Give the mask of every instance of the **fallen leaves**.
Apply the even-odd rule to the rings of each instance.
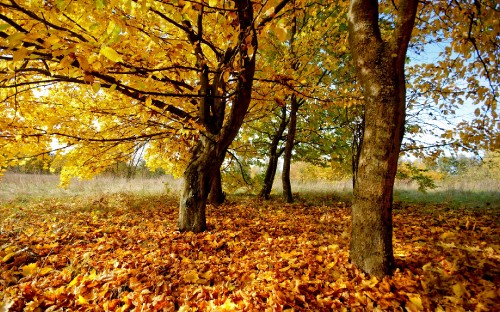
[[[0,214],[4,216],[0,228],[0,311],[31,311],[51,309],[119,311],[145,310],[186,311],[243,311],[394,310],[420,311],[435,310],[464,310],[489,311],[498,305],[500,277],[500,256],[497,218],[494,211],[443,210],[438,207],[432,212],[411,206],[396,212],[394,245],[398,269],[393,276],[380,280],[362,273],[348,262],[349,210],[344,203],[325,206],[292,205],[273,202],[240,201],[209,209],[209,231],[197,234],[176,231],[177,201],[164,197],[136,197],[128,195],[112,195],[98,205],[90,199],[73,198],[65,202],[51,200],[27,203],[11,203],[0,206]]]

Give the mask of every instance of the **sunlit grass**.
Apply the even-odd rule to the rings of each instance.
[[[418,184],[404,181],[395,181],[394,201],[398,203],[443,204],[445,204],[449,207],[464,208],[500,208],[500,181],[493,179],[474,180],[466,179],[454,178],[436,182],[437,188],[424,192],[418,191]],[[319,201],[326,202],[335,203],[339,201],[345,201],[350,202],[352,199],[352,180],[345,180],[336,182],[320,181],[313,181],[306,183],[292,183],[292,192],[294,193],[295,199],[315,203]],[[272,194],[276,198],[280,198],[283,191],[281,181],[276,179]]]
[[[174,179],[170,176],[163,176],[151,178],[139,177],[130,179],[108,175],[97,177],[91,180],[83,180],[74,179],[67,189],[58,188],[59,180],[58,175],[36,174],[6,173],[0,180],[0,201],[23,200],[81,196],[98,197],[108,194],[124,193],[140,195],[151,195],[168,194],[178,199],[182,185],[182,179]],[[436,182],[438,188],[423,193],[419,191],[416,184],[403,181],[397,181],[395,186],[394,199],[396,203],[446,204],[450,207],[467,208],[500,208],[500,181],[493,179],[464,179],[454,178]],[[350,202],[352,198],[352,181],[348,179],[339,181],[324,181],[292,182],[292,191],[296,200],[314,204],[336,204],[340,202]],[[281,198],[282,190],[281,179],[276,178],[271,196],[275,199]],[[233,194],[228,194],[230,199]]]
[[[151,195],[169,193],[175,193],[179,191],[181,187],[182,181],[178,179],[176,180],[169,176],[163,176],[155,178],[136,178],[130,179],[105,175],[107,176],[99,176],[91,180],[82,180],[74,179],[67,189],[58,187],[59,179],[58,175],[38,174],[7,173],[0,178],[0,201],[52,198],[57,197],[86,196],[94,197],[107,194],[124,193]]]

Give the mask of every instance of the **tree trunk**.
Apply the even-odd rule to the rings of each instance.
[[[364,127],[365,121],[364,110],[363,108],[363,113],[362,120],[360,124],[356,124],[354,130],[353,128],[353,133],[351,151],[352,155],[351,156],[352,182],[353,188],[354,190],[356,183],[356,177],[358,169],[359,162],[362,143],[363,136],[364,132]]]
[[[220,168],[217,170],[215,170],[214,175],[212,178],[212,181],[209,196],[209,201],[212,205],[217,206],[221,205],[224,201],[226,196],[222,189],[222,180]]]
[[[191,159],[184,173],[184,186],[180,201],[179,217],[178,226],[180,231],[191,231],[197,233],[206,230],[206,221],[205,208],[213,179],[216,175],[216,171],[220,173],[220,166],[224,160],[223,155],[217,155],[214,142],[203,138],[198,143],[193,149]]]
[[[271,193],[274,180],[277,169],[278,161],[281,153],[277,151],[277,147],[275,148],[271,147],[270,156],[267,168],[265,174],[262,188],[258,196],[267,200],[270,198],[270,193]]]
[[[258,196],[265,199],[269,199],[273,184],[277,168],[278,161],[280,157],[284,150],[278,151],[278,146],[281,139],[286,128],[287,121],[286,114],[286,104],[282,108],[282,112],[280,124],[274,135],[273,135],[270,147],[270,153],[268,165],[266,169],[265,175],[262,188]]]
[[[404,69],[406,52],[414,24],[418,0],[400,0],[396,21],[396,26],[393,36],[389,42],[382,40],[378,23],[378,2],[374,0],[351,0],[349,15],[349,40],[358,78],[363,90],[365,102],[365,127],[363,135],[356,174],[352,212],[352,227],[350,253],[351,261],[363,271],[378,277],[391,274],[394,264],[392,241],[392,209],[393,189],[401,143],[404,132],[406,97]]]
[[[284,158],[282,174],[283,196],[287,203],[293,203],[293,198],[290,177],[290,172],[292,153],[295,141],[296,128],[297,118],[297,113],[299,106],[295,93],[291,97],[291,101],[290,118],[288,127],[288,131],[285,149],[284,154]]]
[[[257,51],[257,34],[253,24],[254,20],[252,3],[248,0],[234,0],[237,18],[239,34],[235,47],[229,47],[220,59],[222,63],[215,69],[209,70],[201,45],[202,34],[189,36],[197,56],[197,64],[200,68],[198,113],[200,129],[199,140],[191,152],[191,156],[184,174],[184,186],[180,201],[178,226],[180,231],[187,231],[200,232],[206,230],[206,219],[205,210],[212,183],[224,160],[225,154],[229,146],[236,136],[242,124],[250,103],[255,69],[255,53],[248,55],[249,50]],[[234,93],[230,92],[231,96],[227,99],[226,84],[223,78],[224,68],[232,66],[232,61],[236,57],[235,53],[239,54],[239,72],[235,77],[237,81]],[[229,111],[226,115],[227,109],[226,101],[231,101]],[[246,48],[250,44],[254,49]],[[198,31],[203,30],[198,26]],[[201,14],[199,21],[201,25]]]

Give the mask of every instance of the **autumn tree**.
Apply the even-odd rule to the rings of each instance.
[[[205,207],[212,183],[218,172],[228,147],[238,132],[250,102],[256,61],[258,32],[265,33],[269,23],[288,2],[212,1],[180,1],[176,2],[146,1],[23,1],[5,0],[0,3],[0,18],[4,23],[0,25],[1,49],[1,85],[4,116],[2,120],[2,165],[13,164],[28,156],[41,155],[53,149],[53,138],[65,150],[58,153],[62,167],[61,179],[66,184],[72,176],[91,177],[117,161],[127,160],[140,144],[147,144],[146,160],[151,168],[161,167],[184,176],[185,184],[180,203],[179,229],[199,232],[206,228]]]
[[[364,271],[379,276],[389,274],[394,264],[392,248],[392,193],[398,158],[405,127],[406,105],[406,93],[405,64],[407,60],[407,50],[414,32],[415,46],[420,47],[428,40],[448,41],[448,46],[445,51],[443,61],[437,64],[419,65],[434,75],[432,80],[437,81],[436,91],[452,98],[451,104],[456,104],[460,95],[476,99],[482,106],[477,113],[478,117],[484,109],[490,116],[484,116],[480,126],[474,127],[490,148],[495,146],[498,139],[494,129],[498,124],[496,110],[498,83],[498,68],[492,56],[498,51],[498,11],[492,2],[442,1],[421,3],[411,0],[401,0],[389,4],[384,2],[382,11],[377,1],[352,0],[349,13],[349,41],[359,83],[363,90],[365,106],[365,125],[356,177],[352,215],[351,260]],[[441,83],[455,70],[456,78],[470,81],[464,88],[444,89]]]

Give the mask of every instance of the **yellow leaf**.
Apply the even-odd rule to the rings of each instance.
[[[94,269],[92,269],[90,273],[87,277],[87,280],[95,280],[97,277],[96,270]]]
[[[458,283],[454,285],[453,284],[452,288],[455,295],[460,298],[465,294],[466,290],[463,284],[459,283]]]
[[[13,61],[20,61],[24,59],[29,55],[30,51],[25,48],[22,47],[13,53]]]
[[[10,48],[14,48],[15,46],[19,45],[26,36],[26,34],[22,32],[17,32],[7,37],[7,41],[9,41],[9,46]]]
[[[235,311],[238,306],[233,302],[232,302],[230,298],[227,298],[223,305],[220,306],[218,310],[221,311]]]
[[[448,231],[449,232],[444,232],[444,233],[440,235],[440,239],[443,240],[444,240],[455,237],[455,233]]]
[[[209,0],[209,6],[213,7],[217,6],[217,0]]]
[[[203,279],[207,279],[208,280],[212,278],[213,274],[213,272],[209,270],[210,271],[206,271],[206,272],[201,274],[201,276]]]
[[[99,82],[94,82],[92,85],[92,90],[95,92],[93,93],[97,93],[100,90],[101,86]]]
[[[367,301],[367,299],[366,295],[358,292],[355,292],[355,297],[359,303],[363,304],[361,305],[366,305]]]
[[[109,47],[105,46],[103,46],[100,50],[100,54],[104,56],[108,59],[114,62],[123,62],[122,56],[113,49]]]
[[[139,290],[140,286],[141,288],[141,283],[135,276],[131,276],[129,280],[129,287],[133,290]]]
[[[23,276],[27,276],[31,275],[36,271],[37,267],[37,263],[33,263],[26,265],[22,267],[21,266]]]
[[[184,276],[184,281],[191,283],[195,283],[197,282],[199,278],[198,274],[195,270],[191,270],[186,274]]]
[[[422,300],[419,294],[407,294],[411,303],[420,311],[424,310],[424,309],[423,305]]]
[[[90,68],[88,61],[85,57],[79,56],[77,56],[77,59],[80,66],[84,71],[88,71]]]
[[[253,45],[249,44],[247,46],[247,55],[251,58],[253,57],[254,53],[254,49]]]
[[[76,276],[68,285],[68,287],[70,287],[74,286],[81,280],[82,276],[80,275]]]
[[[62,40],[58,37],[54,35],[51,36],[46,39],[45,38],[45,42],[51,45],[53,45],[61,41]]]
[[[3,257],[2,261],[5,263],[10,260],[10,259],[16,255],[16,252],[12,252]]]
[[[88,304],[88,302],[82,295],[78,295],[78,300],[77,298],[78,303],[82,305],[84,304]]]
[[[185,14],[190,8],[191,10],[191,4],[190,2],[186,2],[181,12],[181,14]]]
[[[362,282],[363,286],[367,287],[368,288],[372,288],[376,286],[379,282],[377,278],[377,277],[374,276],[369,279],[371,280],[363,280]]]
[[[274,13],[275,11],[275,7],[272,7],[268,9],[264,14],[264,16],[270,16],[276,14]]]
[[[50,267],[45,267],[41,269],[39,274],[42,276],[45,276],[46,275],[54,269]]]
[[[338,250],[339,249],[339,245],[335,244],[331,244],[333,245],[329,245],[328,248],[331,252],[334,252]]]

